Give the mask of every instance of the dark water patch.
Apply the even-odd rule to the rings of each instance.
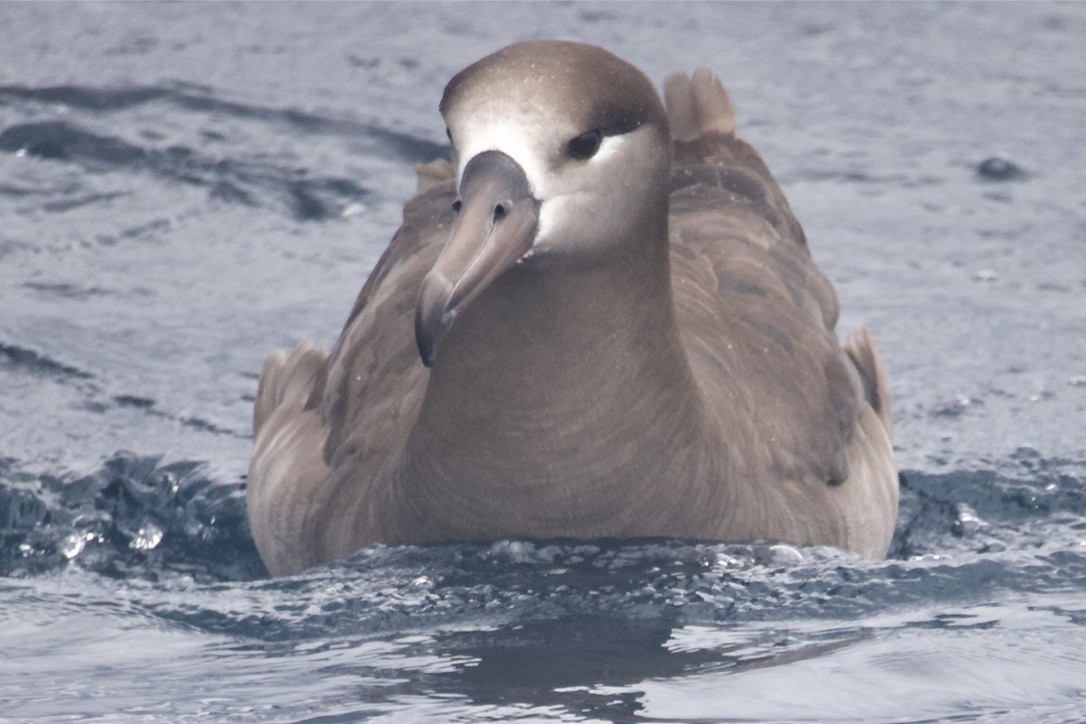
[[[34,88],[20,85],[0,85],[0,103],[9,103],[13,101],[31,101],[91,111],[115,111],[127,109],[169,97],[171,91],[165,88],[149,86],[110,88],[67,85],[50,86]]]
[[[292,181],[286,185],[287,195],[295,218],[302,221],[318,221],[341,212],[343,204],[334,203],[335,198],[360,198],[369,193],[347,180],[333,178],[315,183],[308,180]]]
[[[274,108],[217,98],[210,88],[180,83],[173,86],[142,86],[119,88],[72,86],[48,86],[36,88],[16,85],[0,86],[0,103],[16,101],[46,103],[87,111],[116,112],[155,102],[166,102],[183,109],[204,115],[215,115],[287,126],[308,135],[315,134],[355,139],[368,138],[376,142],[373,149],[377,156],[402,160],[409,163],[423,163],[448,156],[448,147],[403,132],[353,120],[332,118],[292,108]]]
[[[10,255],[36,250],[36,247],[25,241],[5,238],[0,238],[0,260]]]
[[[186,426],[199,431],[212,433],[218,435],[224,435],[234,437],[241,439],[250,439],[251,436],[228,427],[224,427],[204,418],[196,416],[174,416],[167,413],[164,417],[177,421]]]
[[[580,21],[591,24],[613,22],[617,20],[615,15],[605,10],[599,9],[584,9],[578,12],[577,16]]]
[[[1083,466],[1072,462],[1046,460],[1032,449],[1022,448],[1012,460],[1022,469],[1023,477],[1013,477],[989,470],[933,475],[912,472],[902,477],[901,507],[891,557],[905,559],[921,556],[938,556],[949,561],[958,556],[1037,550],[1063,545],[1076,546],[1073,536],[1086,530],[1086,485]],[[1086,546],[1080,546],[1080,553],[1086,566]],[[1063,540],[1053,535],[1072,536],[1072,540]]]
[[[994,157],[990,157],[978,164],[976,170],[977,177],[984,181],[994,181],[999,182],[1025,180],[1029,175],[1026,171],[1009,159]]]
[[[346,58],[349,65],[355,68],[363,68],[368,70],[372,70],[380,67],[382,61],[380,57],[372,56],[366,57],[353,53],[349,53]]]
[[[978,408],[983,406],[984,401],[964,396],[959,396],[953,400],[939,403],[929,410],[928,415],[935,418],[954,419],[959,418],[969,412],[976,412]]]
[[[102,193],[88,194],[73,198],[47,202],[42,205],[42,209],[48,212],[64,213],[90,205],[114,200],[130,195],[126,192],[111,192],[109,193]]]
[[[169,219],[160,218],[119,230],[114,236],[98,237],[101,242],[107,245],[115,244],[120,240],[134,240],[154,238],[163,234],[172,228],[173,224]],[[137,290],[142,294],[152,294],[149,290],[141,287]]]
[[[771,665],[770,656],[746,656],[738,651],[705,649],[677,650],[668,647],[673,630],[667,621],[629,621],[614,617],[585,616],[533,622],[492,630],[451,631],[437,638],[427,637],[399,644],[397,654],[406,660],[444,662],[445,666],[422,667],[410,677],[394,676],[394,671],[367,663],[337,666],[336,674],[389,682],[365,698],[373,704],[436,695],[454,700],[466,698],[476,706],[497,708],[517,704],[530,709],[522,714],[529,721],[532,713],[552,712],[593,721],[635,721],[642,707],[640,690],[619,690],[652,678],[680,677],[695,672],[733,672],[760,665]],[[813,656],[812,649],[826,654],[827,645],[791,646],[794,657]]]
[[[78,183],[59,184],[49,187],[22,185],[26,182],[20,179],[18,184],[0,182],[0,196],[7,196],[15,198],[24,198],[36,196],[67,194],[78,194],[80,190]]]
[[[74,566],[110,577],[151,580],[182,574],[198,580],[247,580],[265,575],[247,528],[242,484],[221,484],[208,479],[199,463],[161,464],[160,458],[118,453],[94,473],[82,477],[45,475],[36,477],[21,472],[12,460],[0,460],[0,575],[20,577],[48,573]]]
[[[147,155],[143,149],[113,137],[97,135],[65,121],[43,121],[12,125],[0,132],[0,151],[23,153],[40,159],[90,162],[99,168],[130,166],[143,163]]]
[[[174,181],[206,188],[216,198],[252,206],[261,196],[253,191],[264,189],[285,203],[297,220],[322,220],[339,215],[346,206],[368,196],[371,192],[347,178],[312,176],[304,169],[289,168],[268,163],[233,159],[213,159],[181,145],[159,149],[147,149],[115,137],[96,134],[68,121],[43,121],[12,125],[0,133],[0,151],[21,152],[40,159],[75,163],[92,172],[103,172],[119,169],[147,172]]]
[[[803,36],[810,37],[816,37],[824,35],[833,31],[835,26],[822,23],[804,23],[798,29],[798,33]]]
[[[56,378],[78,379],[83,380],[91,379],[93,375],[53,359],[39,352],[13,344],[0,342],[0,359],[18,370],[34,375],[41,375]]]
[[[411,163],[425,163],[435,159],[448,157],[448,145],[433,142],[409,134],[375,125],[351,120],[330,118],[296,109],[278,109],[218,99],[207,95],[177,93],[170,98],[181,107],[197,112],[221,114],[238,118],[256,120],[286,125],[308,134],[327,135],[351,139],[366,138],[376,142],[373,149],[378,157],[396,159]]]
[[[48,297],[73,300],[84,300],[97,297],[111,296],[116,293],[99,287],[88,287],[67,283],[26,282],[21,286]]]
[[[786,183],[794,180],[801,181],[880,185],[909,187],[914,186],[926,186],[933,183],[940,183],[941,179],[927,177],[915,179],[901,173],[875,174],[861,171],[834,169],[809,169],[800,170],[793,178],[787,178]]]
[[[95,375],[31,349],[17,345],[0,341],[0,368],[31,377],[46,378],[75,388],[78,399],[74,404],[81,409],[100,414],[104,414],[114,408],[127,408],[201,432],[247,440],[252,438],[248,430],[240,431],[214,422],[198,415],[184,414],[158,408],[154,400],[136,395],[112,392]],[[88,290],[76,286],[63,284],[54,285],[47,284],[31,287],[41,292],[66,298],[83,299],[108,292],[92,288]]]
[[[987,199],[987,200],[1002,204],[1009,204],[1013,202],[1013,197],[1011,194],[1004,192],[994,192],[990,191],[982,194],[983,198]]]
[[[111,403],[117,407],[134,409],[142,411],[148,415],[162,419],[199,431],[221,436],[227,436],[247,440],[252,438],[248,432],[241,432],[218,424],[198,416],[186,415],[180,415],[164,410],[159,409],[155,400],[135,395],[121,394],[112,397],[110,402],[93,400],[87,403],[88,409],[97,409],[103,412],[109,408]]]
[[[601,721],[642,721],[643,699],[639,685],[649,679],[664,680],[711,673],[729,675],[824,657],[869,637],[864,631],[831,631],[798,639],[781,632],[768,632],[764,641],[746,641],[686,649],[675,645],[674,632],[678,621],[631,621],[618,618],[589,616],[537,622],[491,631],[450,632],[435,642],[425,642],[406,648],[407,655],[436,655],[447,661],[462,661],[466,664],[453,670],[427,672],[424,683],[416,680],[402,687],[405,695],[420,682],[436,693],[465,695],[477,705],[499,706],[515,700],[536,707],[552,708]]]
[[[257,197],[236,184],[223,180],[217,180],[210,184],[209,189],[209,193],[212,198],[230,203],[240,204],[245,206],[256,207],[258,203]]]
[[[147,398],[128,395],[120,395],[113,398],[115,403],[123,407],[132,407],[140,409],[149,409],[155,407],[155,401]]]

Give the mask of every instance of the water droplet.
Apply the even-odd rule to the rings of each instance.
[[[796,548],[785,544],[774,544],[769,549],[773,563],[785,565],[794,565],[803,562],[804,558],[803,554]]]
[[[960,535],[971,535],[986,527],[987,523],[982,519],[972,507],[964,503],[959,503],[956,507],[957,517],[954,523],[954,530]]]
[[[158,546],[164,535],[163,529],[153,523],[149,522],[140,527],[135,536],[129,543],[129,547],[135,550],[151,550]]]
[[[77,556],[84,550],[86,543],[94,539],[94,534],[89,533],[75,533],[71,534],[64,539],[60,546],[60,551],[63,556],[69,560],[73,559]]]

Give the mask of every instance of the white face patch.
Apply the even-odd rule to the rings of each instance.
[[[467,163],[477,155],[489,150],[501,151],[518,163],[524,171],[533,194],[539,200],[545,200],[548,187],[546,165],[543,155],[543,143],[538,140],[541,129],[506,118],[490,119],[474,117],[463,124],[456,137],[458,157],[457,182],[459,187]]]
[[[561,220],[566,216],[565,207],[566,197],[558,197],[541,204],[539,211],[538,222],[536,237],[533,241],[533,246],[541,240],[548,239]]]
[[[629,140],[628,134],[604,137],[597,153],[589,160],[572,162],[565,170],[572,178],[558,178],[547,162],[547,155],[564,148],[569,139],[555,137],[556,129],[537,118],[529,121],[495,113],[487,114],[476,113],[458,123],[455,136],[458,158],[457,180],[459,185],[467,163],[478,154],[491,150],[497,150],[509,156],[521,166],[524,171],[533,195],[541,202],[536,242],[546,240],[570,212],[570,203],[573,197],[600,192],[599,187],[578,187],[578,181],[587,181],[594,176],[585,176],[586,167],[607,164]]]
[[[595,163],[604,162],[617,152],[627,139],[627,135],[612,135],[603,138],[598,151],[592,158],[588,160],[588,163]]]

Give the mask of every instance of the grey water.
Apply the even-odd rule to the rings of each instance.
[[[1086,721],[1086,4],[202,4],[4,3],[0,5],[0,721],[211,721]],[[410,166],[446,153],[436,101],[453,72],[509,41],[554,36],[602,44],[659,80],[674,70],[708,66],[721,76],[736,105],[739,128],[778,176],[843,304],[842,334],[863,323],[873,332],[889,372],[902,481],[902,511],[889,560],[875,564],[826,549],[652,541],[564,544],[524,541],[417,548],[374,547],[291,579],[268,580],[246,527],[243,496],[256,374],[264,354],[308,338],[329,347],[415,186]]]

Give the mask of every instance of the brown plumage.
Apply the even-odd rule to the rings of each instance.
[[[419,167],[420,193],[405,206],[403,224],[366,282],[330,357],[308,346],[265,361],[254,416],[255,447],[248,488],[249,518],[258,547],[272,574],[291,573],[378,542],[394,544],[523,537],[546,538],[666,536],[733,541],[763,539],[836,546],[876,558],[886,555],[896,515],[897,487],[885,377],[869,335],[862,329],[841,346],[835,337],[838,303],[831,285],[810,259],[806,240],[779,187],[753,148],[735,137],[735,115],[720,83],[706,70],[667,79],[667,111],[643,74],[600,48],[570,43],[530,42],[511,45],[461,72],[449,83],[441,106],[453,138],[454,160]]]

